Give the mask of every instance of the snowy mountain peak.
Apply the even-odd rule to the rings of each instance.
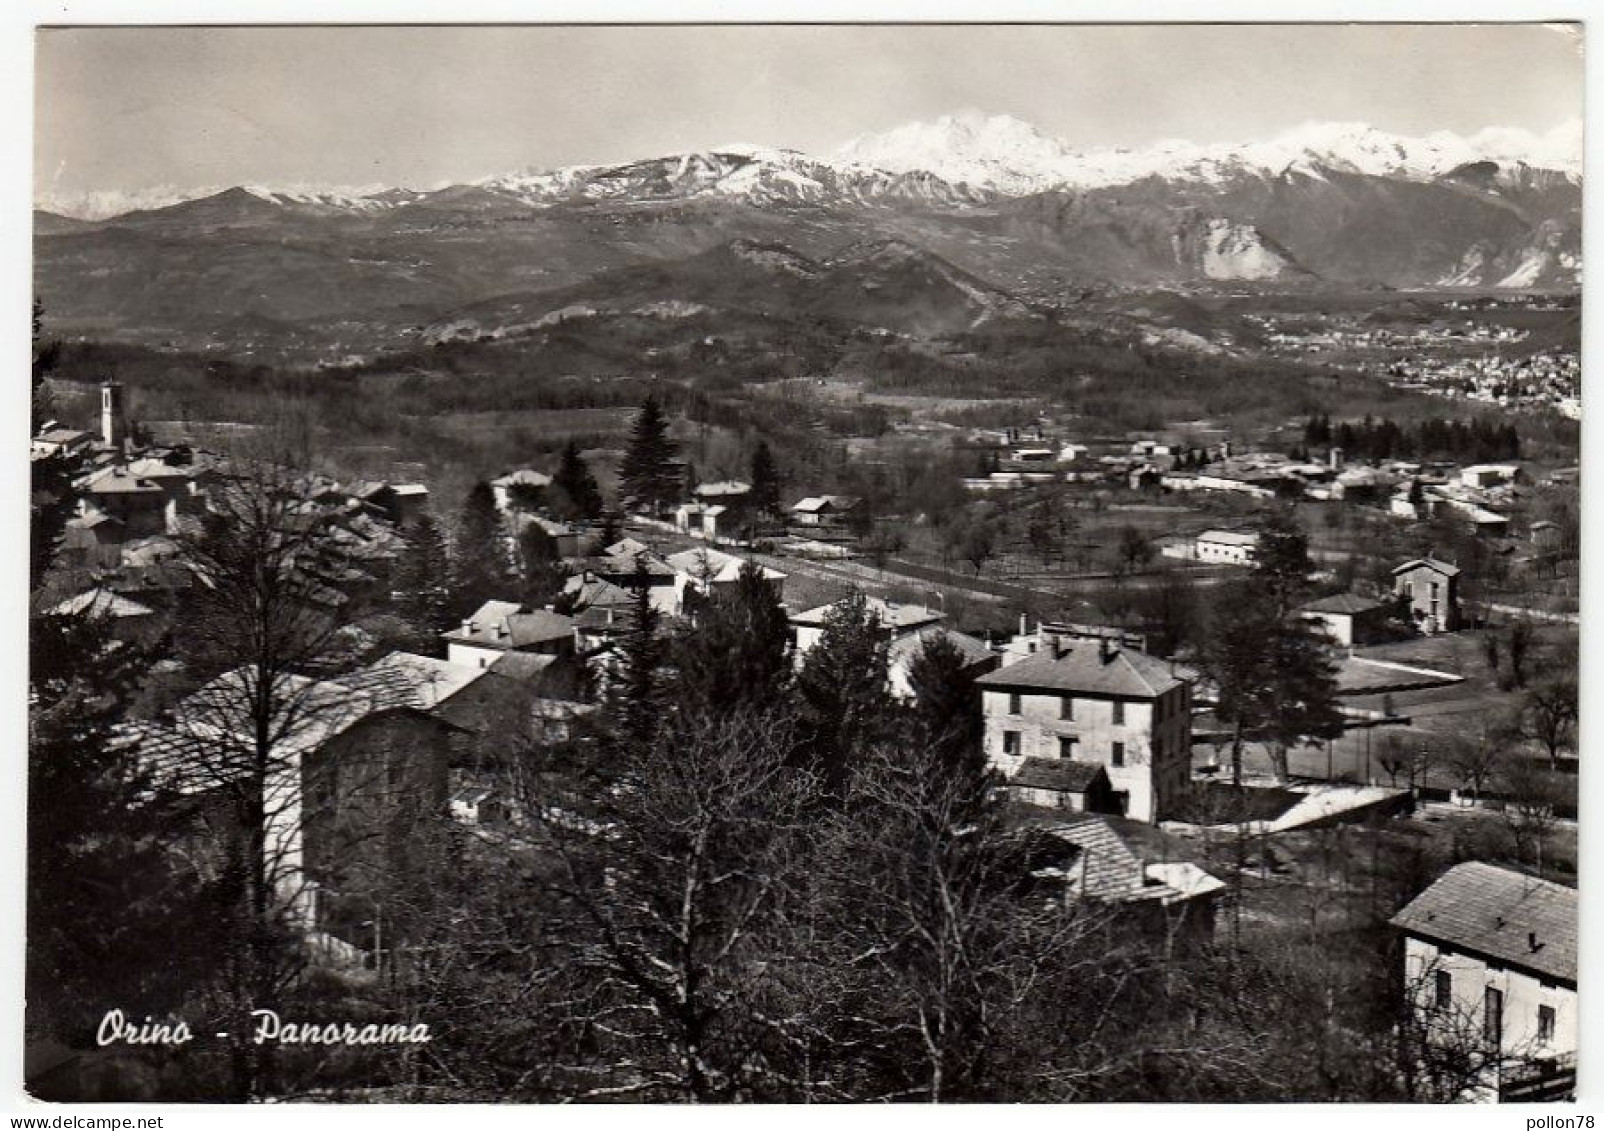
[[[903,173],[923,170],[954,182],[1011,195],[1060,188],[1079,190],[1128,183],[1148,177],[1217,183],[1240,177],[1274,177],[1291,171],[1319,177],[1328,171],[1428,180],[1476,159],[1554,169],[1576,180],[1581,175],[1581,123],[1567,122],[1541,135],[1518,129],[1488,128],[1466,138],[1443,130],[1417,139],[1394,135],[1358,121],[1307,122],[1264,141],[1199,144],[1183,140],[1162,140],[1138,149],[1108,147],[1078,151],[1029,124],[1007,116],[964,112],[853,139],[836,153],[837,160]]]
[[[850,141],[833,155],[838,162],[900,173],[928,172],[950,182],[1008,193],[1038,191],[1061,179],[1059,171],[1073,156],[1064,143],[1041,132],[1034,126],[1010,116],[966,111],[925,122],[913,122],[880,134],[868,135]]]

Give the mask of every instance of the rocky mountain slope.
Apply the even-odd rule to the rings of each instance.
[[[151,340],[230,345],[230,326],[297,326],[312,340],[372,345],[400,332],[447,326],[481,304],[503,302],[509,320],[484,329],[541,318],[566,304],[678,302],[721,309],[846,319],[914,335],[941,335],[988,318],[1025,316],[1021,299],[1059,305],[1086,288],[1359,287],[1574,288],[1580,280],[1580,139],[1564,128],[1539,137],[1510,130],[1404,139],[1352,124],[1310,125],[1276,138],[1237,145],[1160,144],[1137,150],[1079,151],[1014,118],[959,115],[856,140],[828,158],[744,145],[625,163],[514,173],[429,191],[236,188],[114,215],[35,213],[36,286],[54,321],[66,327]],[[789,282],[752,278],[741,256],[768,248],[798,269]],[[529,296],[562,295],[565,301],[537,313]]]

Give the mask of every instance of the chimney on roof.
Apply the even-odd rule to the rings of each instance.
[[[1344,464],[1344,452],[1342,448],[1334,447],[1329,450],[1329,465],[1332,470],[1340,470]]]
[[[1117,650],[1113,641],[1107,636],[1101,636],[1099,639],[1099,648],[1101,661],[1106,663],[1111,661],[1114,655]]]
[[[1023,636],[1027,634],[1027,614],[1022,611],[1019,617],[1019,635]]]
[[[470,619],[465,619],[461,622],[460,631],[465,635],[472,635],[474,630],[474,622]]]

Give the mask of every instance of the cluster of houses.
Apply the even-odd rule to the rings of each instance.
[[[1269,346],[1285,353],[1367,355],[1370,359],[1354,367],[1404,388],[1510,408],[1550,407],[1573,419],[1580,419],[1580,358],[1575,350],[1563,348],[1517,351],[1502,348],[1528,340],[1528,330],[1481,321],[1441,322],[1433,320],[1412,326],[1376,324],[1357,319],[1336,319],[1323,315],[1319,319],[1249,316]],[[1457,348],[1443,352],[1444,343]],[[1464,351],[1463,346],[1483,347]]]
[[[1516,463],[1460,465],[1449,462],[1393,460],[1349,464],[1341,448],[1330,448],[1322,461],[1300,460],[1269,451],[1234,452],[1229,438],[1206,444],[1146,437],[1078,443],[1052,438],[1053,433],[1040,424],[1032,429],[972,434],[970,443],[991,454],[995,469],[963,480],[969,491],[983,493],[1056,483],[1091,482],[1113,484],[1139,491],[1219,493],[1258,500],[1305,499],[1369,506],[1401,519],[1429,519],[1441,512],[1457,516],[1471,532],[1491,538],[1506,538],[1512,533],[1508,511],[1524,491],[1525,473]],[[1197,560],[1239,561],[1240,549],[1213,557],[1198,552]],[[1530,533],[1535,543],[1544,536],[1535,524]]]
[[[30,444],[32,460],[67,457],[78,471],[70,486],[74,508],[63,535],[53,587],[61,590],[56,608],[67,611],[91,608],[112,618],[114,636],[124,639],[151,639],[158,633],[194,579],[179,562],[179,537],[194,529],[216,499],[236,479],[236,470],[228,458],[188,446],[158,446],[142,443],[131,425],[123,386],[110,381],[101,386],[101,427],[98,434],[47,423]],[[322,475],[307,475],[293,485],[297,509],[309,520],[318,519],[329,532],[323,561],[307,563],[321,600],[331,605],[388,592],[393,568],[404,547],[398,529],[428,506],[428,490],[423,484],[364,481],[341,483]]]
[[[537,523],[570,574],[552,605],[539,609],[494,596],[440,635],[441,657],[398,650],[341,674],[280,676],[270,841],[278,888],[308,936],[347,961],[365,952],[379,894],[399,877],[423,883],[451,867],[434,829],[444,813],[475,843],[498,846],[506,829],[529,819],[513,761],[486,763],[487,739],[522,733],[544,743],[574,738],[634,616],[641,594],[665,617],[684,618],[752,567],[783,601],[786,574],[717,547],[750,513],[750,485],[736,480],[704,484],[673,515],[673,527],[703,544],[666,553],[632,537],[591,549],[586,534],[527,506],[552,480],[526,468],[491,482],[511,535]],[[887,692],[902,702],[914,697],[910,674],[923,649],[939,639],[956,651],[978,688],[984,754],[1006,796],[1032,814],[1031,875],[1067,900],[1091,900],[1146,915],[1173,937],[1208,938],[1225,884],[1190,862],[1147,862],[1119,830],[1119,819],[1155,824],[1187,816],[1193,784],[1193,720],[1203,688],[1198,671],[1148,653],[1142,638],[1101,626],[1045,621],[997,646],[949,627],[943,611],[870,597],[865,604],[888,645]],[[1537,1096],[1573,1077],[1576,1034],[1576,892],[1485,864],[1459,864],[1392,920],[1406,940],[1404,987],[1428,1019],[1466,1013],[1485,1037],[1519,1051],[1521,1067],[1490,1080],[1492,1095]],[[148,593],[189,584],[172,538],[204,511],[209,492],[229,479],[228,463],[206,453],[135,446],[118,385],[106,385],[100,436],[49,426],[33,441],[36,459],[62,453],[84,456],[71,551],[90,582],[57,607],[111,618],[123,639],[140,639],[158,623]],[[244,669],[224,673],[152,718],[124,723],[119,732],[157,779],[187,798],[198,827],[225,830],[231,794],[255,733]],[[387,585],[401,543],[395,531],[428,503],[421,484],[353,483],[311,477],[301,484],[302,505],[331,529],[340,557],[318,575],[332,603]],[[1460,627],[1457,566],[1423,558],[1398,565],[1389,599],[1339,593],[1306,604],[1300,614],[1348,647],[1382,639],[1400,617],[1427,634]],[[1282,492],[1271,480],[1300,482],[1302,490],[1348,491],[1340,456],[1318,467],[1233,460],[1227,443],[1203,453],[1216,464],[1209,473],[1161,472],[1161,487]],[[1518,469],[1489,464],[1405,491],[1415,505],[1479,505],[1519,480]],[[997,474],[1066,476],[1090,458],[1085,447],[1050,444],[1041,431],[1009,437],[1017,445]],[[1252,532],[1210,529],[1181,544],[1180,555],[1215,564],[1252,565],[1259,547]],[[812,495],[791,507],[791,523],[825,535],[848,523],[857,499]],[[799,665],[820,641],[834,605],[788,613],[792,653]],[[1146,440],[1119,457],[1146,466],[1184,454]],[[1367,468],[1366,492],[1388,490],[1386,474]]]
[[[1516,356],[1492,352],[1472,356],[1449,358],[1426,357],[1412,358],[1376,369],[1379,374],[1403,387],[1412,388],[1442,396],[1513,408],[1549,407],[1572,420],[1580,419],[1580,357],[1573,349],[1550,349]]]

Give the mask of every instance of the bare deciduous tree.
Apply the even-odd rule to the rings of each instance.
[[[223,842],[224,874],[237,887],[244,946],[232,962],[229,983],[241,1015],[233,1028],[235,1090],[241,1099],[257,1093],[265,1063],[261,1046],[248,1045],[250,1009],[271,1007],[298,971],[289,939],[304,921],[301,828],[305,817],[300,758],[322,732],[353,707],[349,699],[316,679],[339,652],[339,597],[319,576],[336,565],[327,525],[303,492],[301,476],[269,460],[235,465],[227,482],[213,491],[197,527],[180,536],[181,553],[196,581],[177,625],[178,652],[195,676],[210,679],[179,706],[176,725],[188,741],[181,755],[195,788],[226,800],[228,812]]]

